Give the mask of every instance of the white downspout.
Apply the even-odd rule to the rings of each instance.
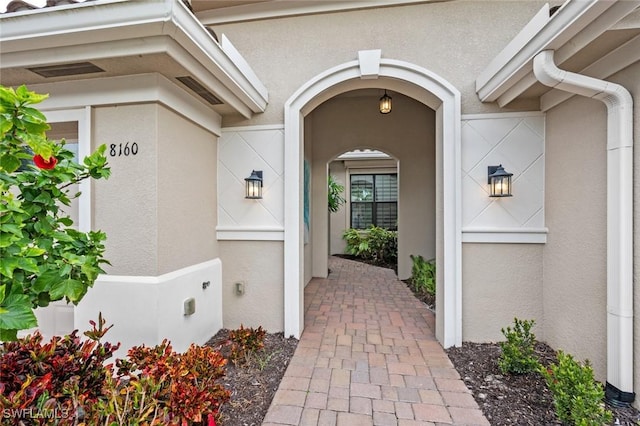
[[[544,50],[534,57],[534,73],[538,81],[547,86],[602,101],[607,107],[608,114],[607,129],[607,372],[606,395],[609,400],[620,403],[630,403],[634,401],[635,395],[633,391],[633,275],[632,259],[633,239],[632,235],[633,197],[632,193],[633,177],[633,101],[631,95],[623,86],[605,81],[559,69],[554,62],[552,50]]]

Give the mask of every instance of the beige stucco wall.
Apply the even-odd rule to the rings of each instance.
[[[539,244],[490,244],[464,243],[462,247],[463,264],[462,313],[463,323],[462,336],[464,341],[487,342],[504,340],[501,329],[512,324],[514,317],[521,319],[533,319],[537,322],[533,330],[539,340],[544,340],[544,318],[542,306],[542,260],[543,246]]]
[[[265,113],[248,120],[238,116],[224,118],[223,125],[283,123],[283,103],[303,84],[327,69],[356,59],[358,50],[381,49],[383,57],[402,60],[418,65],[436,73],[449,81],[462,93],[462,113],[497,112],[498,106],[481,104],[475,93],[475,79],[486,66],[522,28],[543,5],[544,1],[458,1],[432,3],[266,20],[212,26],[218,34],[226,33],[269,90],[269,105]],[[536,109],[528,105],[523,110]]]
[[[284,328],[284,313],[283,264],[282,260],[284,243],[277,241],[219,241],[220,257],[222,261],[223,297],[223,326],[230,329],[237,328],[242,324],[247,327],[256,327],[261,326],[271,332],[281,332]],[[244,295],[236,295],[235,288],[235,282],[243,282],[245,289]]]
[[[217,137],[211,133],[165,107],[159,106],[157,111],[158,119],[158,267],[160,274],[219,257],[215,229],[217,222]]]
[[[319,265],[329,252],[328,243],[328,214],[326,206],[327,190],[326,179],[327,163],[343,153],[358,148],[373,148],[391,155],[399,161],[398,256],[398,272],[401,279],[409,278],[411,271],[410,254],[420,254],[429,259],[435,257],[435,112],[413,99],[398,94],[394,98],[394,112],[383,116],[378,111],[377,102],[371,103],[371,97],[348,96],[331,99],[320,106],[307,117],[306,123],[312,123],[310,136],[313,154],[313,199],[325,201],[312,206],[312,222],[316,231],[314,238],[319,234],[322,239],[314,242],[314,266]],[[321,271],[314,270],[314,276],[320,276]]]
[[[104,267],[107,273],[116,275],[155,276],[215,258],[218,254],[214,228],[217,221],[216,200],[216,139],[214,135],[158,103],[95,108],[93,116],[93,140],[96,145],[104,142],[108,144],[107,155],[112,176],[107,180],[94,182],[94,228],[107,232],[106,257],[112,265]],[[136,155],[110,155],[111,144],[115,144],[118,153],[120,143],[131,145],[135,142],[139,148]]]
[[[546,147],[547,151],[546,178],[546,209],[549,232],[548,241],[544,249],[544,285],[545,335],[549,344],[591,361],[598,380],[606,379],[606,156],[606,108],[602,102],[576,96],[547,112]],[[640,257],[636,246],[634,259],[635,307],[634,334],[635,392],[640,391],[640,322],[637,314],[640,308],[640,293],[637,289],[640,266]],[[608,80],[623,84],[635,96],[634,103],[638,105],[640,64],[636,63]],[[640,207],[640,154],[636,145],[634,164],[635,205],[634,210],[634,241],[639,241]],[[640,112],[636,106],[634,116],[634,128],[635,142],[639,140]]]
[[[99,229],[107,233],[106,251],[105,256],[112,264],[104,267],[107,273],[119,275],[158,275],[158,185],[157,181],[158,147],[157,142],[158,132],[157,105],[151,104],[100,107],[93,110],[93,125],[92,140],[94,144],[93,149],[103,143],[108,144],[107,156],[111,172],[110,179],[94,182],[93,204],[94,229]],[[138,154],[134,156],[110,156],[110,144],[123,145],[128,142],[138,144]]]

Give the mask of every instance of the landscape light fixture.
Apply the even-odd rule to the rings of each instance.
[[[246,192],[245,199],[262,199],[263,175],[263,171],[257,171],[253,170],[248,178],[245,178],[246,186]]]
[[[502,165],[496,166],[488,166],[488,182],[490,186],[490,197],[512,197],[512,192],[511,179],[514,174],[506,172]]]
[[[387,93],[385,88],[385,92],[384,95],[380,98],[379,103],[379,109],[380,113],[385,114],[387,114],[391,112],[392,108],[392,99]]]

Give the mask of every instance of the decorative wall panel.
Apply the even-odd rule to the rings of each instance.
[[[283,240],[284,212],[284,135],[283,126],[249,126],[247,127],[223,128],[218,147],[218,239],[255,240]],[[252,170],[263,170],[263,198],[259,200],[244,198],[245,190],[245,178],[249,176]]]
[[[544,115],[539,113],[507,113],[503,114],[484,114],[463,116],[462,125],[462,206],[463,242],[511,242],[540,243],[546,241],[546,230],[544,223]],[[512,197],[496,198],[489,197],[489,187],[487,181],[487,167],[500,164],[513,175],[512,182]]]

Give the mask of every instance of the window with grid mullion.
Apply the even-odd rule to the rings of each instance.
[[[351,227],[357,229],[366,229],[373,225],[393,230],[397,229],[397,174],[370,174],[368,175],[352,175],[350,185],[351,211]]]

